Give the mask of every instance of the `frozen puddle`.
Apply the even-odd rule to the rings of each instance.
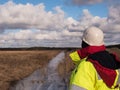
[[[61,61],[62,63],[65,57],[65,53],[63,52],[60,53],[49,62],[47,67],[43,69],[39,69],[37,70],[32,74],[28,77],[23,79],[24,80],[19,81],[15,86],[10,88],[10,90],[66,90],[67,88],[65,84],[65,82],[58,74],[57,70],[56,70],[58,66],[58,65]]]

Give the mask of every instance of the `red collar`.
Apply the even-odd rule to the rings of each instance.
[[[83,48],[77,51],[81,58],[84,58],[91,54],[101,51],[104,51],[106,49],[104,45],[100,45],[102,46],[89,46],[85,48]]]

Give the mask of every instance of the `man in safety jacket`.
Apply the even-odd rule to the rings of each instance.
[[[73,61],[76,65],[76,67],[72,73],[71,75],[70,82],[70,89],[68,90],[120,90],[120,62],[115,54],[109,53],[106,49],[104,45],[104,36],[102,30],[96,27],[90,27],[83,33],[82,42],[82,49],[78,50],[74,52],[70,53],[70,56]]]

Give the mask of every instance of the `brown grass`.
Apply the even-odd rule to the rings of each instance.
[[[12,81],[17,81],[29,75],[35,70],[39,68],[44,67],[49,61],[50,60],[61,51],[59,50],[42,50],[38,51],[0,51],[0,90],[8,90],[9,86]]]

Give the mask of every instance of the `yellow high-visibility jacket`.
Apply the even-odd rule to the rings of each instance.
[[[79,56],[77,51],[76,51],[72,53],[71,52],[70,56],[73,61],[76,65],[76,68],[72,72],[70,80],[70,89],[68,90],[120,90],[120,83],[119,85],[120,81],[120,74],[119,76],[120,70],[115,70],[117,74],[116,78],[114,82],[114,83],[111,88],[109,88],[99,75],[94,66],[91,62],[86,60],[87,57],[81,59],[80,56]]]

